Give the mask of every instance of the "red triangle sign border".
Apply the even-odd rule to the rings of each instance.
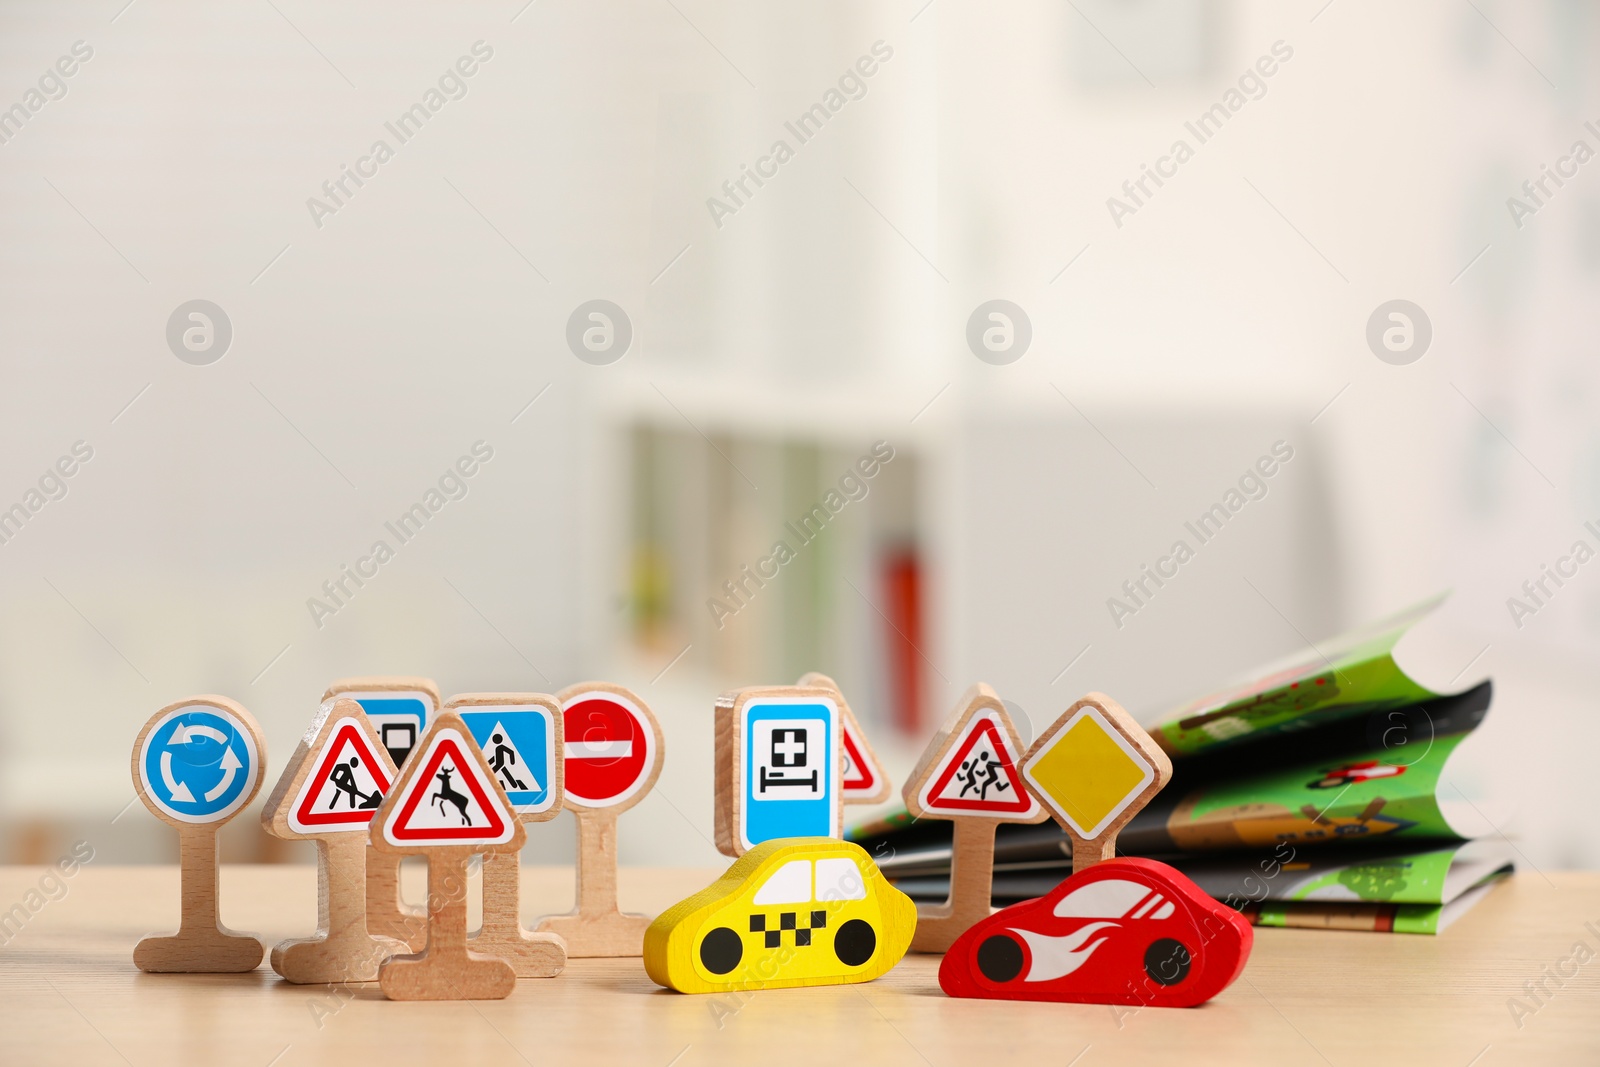
[[[318,764],[303,786],[290,813],[291,826],[300,833],[328,833],[366,829],[378,809],[352,809],[336,814],[310,811],[330,777],[337,757],[341,754],[344,742],[348,740],[362,757],[381,793],[386,794],[393,783],[386,774],[383,763],[371,749],[367,739],[353,718],[345,717],[337,721],[320,750]]]
[[[408,781],[409,794],[400,798],[397,810],[381,830],[389,841],[398,845],[439,846],[468,846],[499,843],[508,837],[509,816],[502,812],[478,779],[480,769],[475,761],[469,759],[461,746],[462,740],[454,730],[445,730],[436,735],[424,766]],[[490,822],[481,831],[471,827],[406,828],[448,753],[461,773],[462,781]],[[475,831],[469,834],[462,830]]]
[[[993,710],[985,709],[969,720],[964,735],[943,762],[942,770],[924,790],[920,805],[929,815],[987,817],[1026,816],[1035,810],[1037,801],[1026,788]],[[962,761],[983,735],[987,735],[996,754],[1002,758],[1002,771],[1012,787],[1014,800],[1005,802],[955,801],[941,801],[937,799],[954,776]]]
[[[879,787],[879,770],[871,759],[866,757],[859,746],[846,718],[842,724],[842,742],[852,766],[857,769],[858,778],[843,781],[841,786],[842,792],[875,793]]]

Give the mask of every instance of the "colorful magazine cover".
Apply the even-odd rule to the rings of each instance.
[[[1164,718],[1150,733],[1177,760],[1347,716],[1425,701],[1442,695],[1413,681],[1395,662],[1392,649],[1413,624],[1433,611],[1446,598],[1443,593],[1382,621],[1343,634],[1308,653],[1300,653],[1257,670],[1247,679],[1187,703]]]
[[[1412,679],[1396,662],[1392,651],[1410,627],[1443,601],[1440,596],[1383,621],[1322,644],[1318,655],[1272,665],[1250,680],[1185,705],[1151,731],[1173,757],[1174,775],[1167,788],[1122,829],[1118,853],[1162,859],[1195,876],[1207,893],[1247,910],[1255,923],[1436,933],[1464,908],[1456,903],[1510,870],[1508,858],[1486,870],[1458,858],[1474,854],[1461,846],[1483,825],[1462,804],[1443,801],[1439,789],[1451,757],[1483,719],[1492,703],[1493,685],[1487,680],[1458,693],[1443,694]],[[896,813],[850,832],[903,890],[917,899],[942,900],[949,887],[951,823]],[[1002,826],[997,830],[993,890],[995,901],[1023,900],[1049,892],[1070,869],[1064,832],[1050,824]],[[1276,867],[1271,891],[1257,895],[1242,882],[1262,858]]]
[[[1263,848],[1283,842],[1306,846],[1405,840],[1461,840],[1471,835],[1439,797],[1440,778],[1452,754],[1486,713],[1493,692],[1490,682],[1464,694],[1432,701],[1428,714],[1391,719],[1383,712],[1323,728],[1314,736],[1302,736],[1276,753],[1265,753],[1253,763],[1277,768],[1242,774],[1212,774],[1197,781],[1178,770],[1171,785],[1129,823],[1119,839],[1119,850],[1134,855]],[[1347,742],[1366,739],[1372,728],[1355,735],[1347,727],[1363,721],[1379,731],[1387,721],[1406,732],[1406,744],[1353,749]],[[1307,760],[1307,748],[1319,748],[1327,754]]]

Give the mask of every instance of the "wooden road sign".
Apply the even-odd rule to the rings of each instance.
[[[265,949],[256,937],[232,931],[221,925],[218,906],[218,830],[252,800],[259,791],[266,759],[265,743],[258,724],[243,706],[225,697],[204,694],[162,707],[142,728],[132,748],[131,771],[137,795],[155,816],[177,829],[180,841],[181,886],[179,931],[174,935],[144,937],[134,949],[134,963],[146,972],[235,973],[256,969]]]
[[[1075,703],[1035,740],[1022,760],[1021,770],[1028,787],[1071,838],[1074,873],[1114,856],[1119,830],[1160,791],[1173,774],[1169,757],[1115,700],[1101,693],[1090,693]]]
[[[837,684],[831,677],[819,672],[808,672],[795,683],[802,687],[820,687],[833,689],[842,716],[840,754],[843,761],[840,788],[842,804],[871,805],[882,803],[892,794],[892,783]]]
[[[524,827],[464,722],[452,712],[437,715],[372,820],[371,839],[375,848],[386,853],[426,855],[429,863],[428,924],[426,946],[423,952],[390,957],[379,969],[379,983],[386,996],[395,1000],[446,1000],[501,999],[515,987],[516,971],[506,960],[470,950],[467,935],[467,866],[474,854],[517,853],[525,841]]]
[[[995,835],[1000,822],[1039,823],[1048,814],[1026,788],[1018,767],[1023,748],[1004,704],[992,688],[980,682],[967,690],[927,747],[902,790],[908,812],[919,818],[950,819],[953,823],[952,861],[949,899],[941,905],[921,905],[912,951],[943,952],[969,927],[990,914]]]
[[[576,907],[571,913],[543,918],[537,930],[563,936],[569,958],[639,956],[650,920],[646,916],[620,912],[617,897],[617,847],[616,824],[618,816],[644,798],[658,779],[664,758],[664,736],[647,704],[625,687],[603,682],[585,682],[566,687],[557,695],[563,710],[565,780],[563,807],[575,815],[579,833],[576,884]]]
[[[738,857],[764,841],[792,837],[843,837],[840,744],[842,715],[836,689],[829,686],[768,686],[744,688],[721,694],[715,705],[715,846],[726,855]]]
[[[428,678],[409,676],[363,676],[340,679],[329,686],[322,700],[346,695],[360,703],[396,767],[400,768],[440,708],[440,694],[437,684]],[[401,857],[369,849],[367,860],[367,922],[372,933],[405,941],[414,952],[422,950],[427,922],[427,910],[404,903],[399,882]]]
[[[555,696],[531,693],[484,693],[453,696],[443,710],[458,715],[469,729],[522,823],[550,821],[561,811],[564,775],[562,709]],[[519,978],[552,977],[565,969],[568,948],[560,934],[524,930],[520,915],[520,856],[514,852],[485,854],[482,875],[483,913],[481,929],[468,943],[473,950],[509,961]]]
[[[285,840],[313,839],[318,849],[318,927],[313,937],[283,941],[271,951],[272,969],[292,984],[320,984],[374,981],[385,958],[408,950],[407,942],[369,933],[367,918],[367,847],[369,823],[398,772],[358,702],[348,698],[336,698],[323,702],[263,807],[262,822],[267,832]]]

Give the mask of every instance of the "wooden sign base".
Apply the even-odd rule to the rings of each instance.
[[[515,852],[484,855],[482,870],[483,917],[480,932],[469,940],[469,947],[487,955],[503,958],[514,968],[517,978],[537,978],[552,977],[564,970],[568,955],[566,941],[559,934],[528,931],[522,927],[520,917],[520,858]]]
[[[217,894],[219,856],[217,834],[219,823],[179,826],[181,887],[179,931],[173,935],[145,937],[135,947],[133,958],[140,970],[155,973],[241,973],[255,970],[265,954],[264,944],[254,936],[230,931],[220,923]]]
[[[429,854],[429,911],[426,949],[420,953],[394,956],[383,963],[377,976],[383,993],[391,1000],[451,1000],[504,999],[515,989],[517,973],[506,960],[474,952],[468,948],[466,885],[470,850],[448,849]],[[447,894],[439,890],[446,885],[459,887],[458,891]]]
[[[964,931],[990,915],[995,839],[998,822],[987,818],[958,818],[953,820],[953,848],[949,899],[941,905],[919,905],[917,924],[910,951],[922,953],[944,953]]]
[[[317,839],[319,922],[315,936],[281,942],[271,952],[271,967],[282,977],[293,984],[326,984],[346,982],[368,982],[376,980],[381,963],[390,956],[408,951],[405,942],[369,933],[365,905],[365,865],[367,844],[359,835],[327,835]]]
[[[371,934],[401,941],[414,953],[424,950],[427,940],[428,913],[426,909],[405,903],[400,890],[402,856],[376,851],[368,845],[366,859],[366,902],[367,928]]]
[[[568,958],[630,957],[642,955],[644,935],[651,923],[647,916],[620,912],[617,900],[617,812],[609,809],[574,810],[579,832],[576,886],[577,908],[566,915],[545,917],[538,926],[538,932],[560,935],[565,941]]]

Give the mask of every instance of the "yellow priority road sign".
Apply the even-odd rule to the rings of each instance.
[[[1024,756],[1020,767],[1026,785],[1074,841],[1074,870],[1080,870],[1114,855],[1116,833],[1171,779],[1171,764],[1166,754],[1121,706],[1106,695],[1092,692],[1075,703],[1041,734]]]

